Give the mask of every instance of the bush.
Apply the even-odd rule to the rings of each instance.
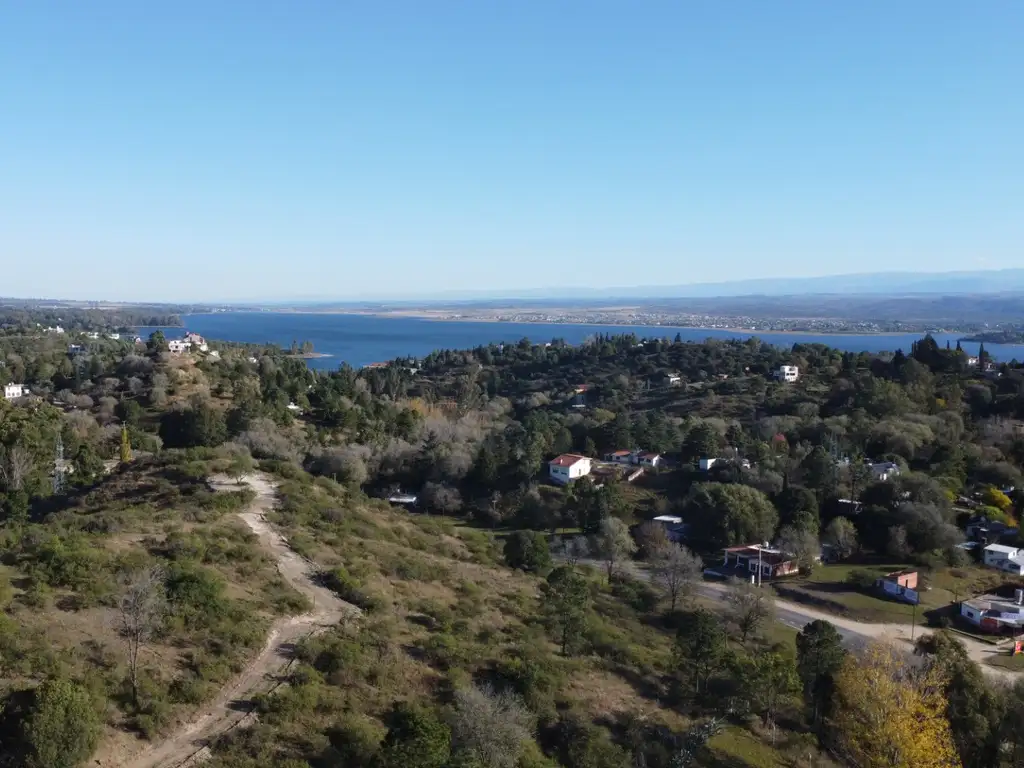
[[[877,580],[877,576],[871,571],[864,569],[853,569],[847,577],[846,582],[849,586],[862,590],[869,590],[873,589]]]
[[[551,565],[551,558],[547,540],[543,533],[528,531],[516,531],[506,538],[503,551],[505,560],[509,567],[520,569],[527,572],[538,573],[547,570]]]
[[[24,738],[30,754],[29,763],[37,768],[75,768],[86,760],[92,753],[98,741],[100,731],[99,710],[86,690],[74,682],[62,679],[53,679],[44,683],[34,692],[32,706],[24,727]]]
[[[335,592],[344,600],[360,608],[365,611],[370,612],[380,609],[383,605],[382,600],[367,593],[358,580],[347,571],[342,565],[321,575],[325,586]]]

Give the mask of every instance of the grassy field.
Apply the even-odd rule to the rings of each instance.
[[[861,621],[885,623],[909,623],[916,614],[912,605],[866,592],[848,583],[851,573],[859,570],[869,572],[877,578],[892,572],[911,567],[905,564],[891,563],[844,563],[817,566],[809,577],[780,580],[774,585],[782,588],[781,595],[789,599],[795,598],[786,592],[791,589],[808,598],[808,602],[820,601],[819,607],[823,610],[836,612]],[[947,605],[953,600],[953,593],[944,588],[935,588],[921,593],[921,602],[916,611],[917,620],[923,623],[925,611]]]

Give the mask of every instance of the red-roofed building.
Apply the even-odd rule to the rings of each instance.
[[[737,568],[756,575],[760,566],[762,579],[768,579],[798,573],[799,568],[794,559],[777,549],[762,545],[755,544],[728,548],[724,549],[724,558],[723,565]]]
[[[587,475],[591,472],[591,459],[584,456],[573,454],[563,454],[549,462],[549,476],[555,482],[563,485]]]

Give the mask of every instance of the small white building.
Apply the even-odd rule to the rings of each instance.
[[[88,339],[93,340],[98,340],[100,336],[99,332],[92,331],[85,334]]]
[[[48,327],[43,330],[47,333],[64,334],[66,329],[58,325],[56,326]]]
[[[204,338],[199,334],[192,332],[186,332],[184,339],[184,341],[195,347],[200,351],[205,352],[208,350],[208,346]]]
[[[750,469],[752,465],[748,459],[722,457],[699,458],[699,469],[702,471],[708,471],[714,466],[719,463],[728,462],[734,462],[744,469]]]
[[[587,475],[591,473],[591,459],[580,455],[572,454],[563,454],[549,462],[549,475],[554,482],[564,485]]]
[[[637,459],[636,463],[643,467],[656,468],[661,463],[662,459],[661,455],[655,452],[645,451],[637,454]]]
[[[894,462],[868,462],[868,466],[870,470],[873,480],[883,482],[900,475],[901,471],[899,465]]]
[[[786,365],[782,365],[774,372],[774,376],[777,380],[790,383],[797,381],[799,376],[799,368],[796,366]]]
[[[106,338],[112,340],[120,340],[121,336],[120,337],[120,333],[108,333],[107,335],[106,333]]]
[[[630,464],[634,463],[634,452],[629,450],[618,450],[605,455],[606,461],[619,464]]]
[[[1024,575],[1024,551],[1017,547],[997,544],[992,544],[985,547],[983,551],[985,566],[1001,570],[1019,576]]]
[[[4,400],[14,400],[28,395],[29,393],[28,389],[22,384],[9,383],[9,384],[4,385]]]
[[[168,350],[173,354],[180,354],[191,350],[192,344],[189,342],[182,339],[176,339],[168,341]]]
[[[626,465],[636,465],[651,468],[655,468],[661,463],[662,459],[661,454],[654,452],[636,450],[618,450],[605,455],[605,460],[612,463]]]
[[[960,614],[963,619],[984,630],[991,632],[1019,632],[1024,626],[1024,590],[1017,588],[1013,600],[995,595],[984,595],[963,601],[960,606]]]

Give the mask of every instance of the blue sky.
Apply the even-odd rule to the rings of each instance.
[[[239,300],[314,297],[399,297],[478,289],[500,292],[563,286],[664,285],[772,276],[800,276],[883,270],[956,270],[1024,266],[1024,44],[1024,4],[1017,0],[970,3],[948,0],[621,2],[562,0],[391,2],[63,2],[37,0],[0,7],[0,295],[156,300]]]

